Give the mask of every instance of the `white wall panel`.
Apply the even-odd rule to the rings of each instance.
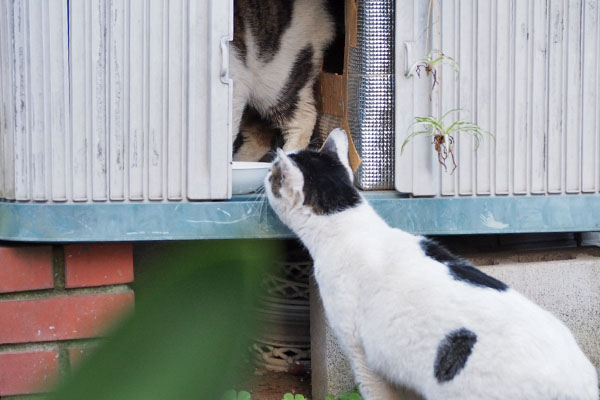
[[[490,126],[490,131],[495,134],[494,146],[495,150],[495,191],[495,195],[506,195],[510,193],[511,187],[510,179],[512,170],[511,166],[512,128],[512,115],[511,111],[513,102],[511,82],[512,72],[512,53],[511,32],[512,4],[508,1],[495,2],[496,30],[495,54],[496,58],[495,78],[496,92],[494,115],[495,124]]]
[[[532,31],[531,47],[532,51],[530,72],[531,76],[531,91],[529,101],[530,141],[531,168],[530,175],[530,192],[536,194],[545,194],[546,184],[545,178],[546,172],[546,155],[547,109],[546,101],[547,97],[546,82],[548,39],[547,33],[548,9],[548,0],[533,0],[531,9]]]
[[[599,74],[600,52],[600,43],[599,12],[600,8],[597,0],[585,0],[583,13],[584,19],[583,23],[582,72],[583,77],[582,84],[582,159],[582,191],[591,193],[598,190],[598,180],[600,176],[600,156],[598,149],[600,138],[595,134],[600,128],[600,98],[598,94],[600,90]]]
[[[460,75],[458,92],[459,94],[459,108],[465,111],[460,111],[460,118],[473,118],[475,110],[475,100],[476,64],[475,55],[477,43],[475,42],[477,21],[476,8],[477,2],[474,0],[466,0],[458,3],[460,17],[459,22],[460,35],[459,38],[459,48],[456,59],[460,66]],[[474,143],[472,137],[468,135],[460,134],[456,136],[457,146],[457,154],[462,154],[457,160],[458,169],[454,173],[458,173],[459,190],[459,194],[464,195],[470,195],[474,194]]]
[[[173,201],[229,198],[231,194],[231,135],[230,130],[231,84],[227,76],[228,41],[232,39],[232,1],[204,0],[83,0],[79,1],[55,0],[0,0],[0,90],[2,97],[0,132],[0,198],[24,201],[87,202],[169,200]]]
[[[431,173],[418,161],[430,156],[437,157],[431,145],[420,147],[415,143],[411,157],[405,160],[397,152],[397,165],[403,165],[404,173],[396,175],[396,186],[400,191],[420,195],[469,196],[597,193],[600,188],[600,74],[598,67],[600,56],[599,4],[592,0],[467,0],[463,1],[437,1],[431,16],[430,46],[435,47],[438,41],[435,18],[439,18],[441,41],[444,54],[455,57],[460,67],[460,73],[455,84],[448,67],[441,67],[441,91],[438,105],[435,93],[428,110],[397,110],[396,115],[413,113],[396,122],[399,133],[405,129],[404,120],[411,121],[414,116],[435,115],[457,107],[469,111],[461,112],[461,118],[473,121],[494,133],[495,141],[485,137],[477,152],[470,135],[459,134],[455,151],[458,167],[453,175],[446,174],[439,165],[434,165],[442,179],[431,179]],[[418,0],[399,0],[396,4],[397,20],[403,20],[402,13],[422,2]],[[427,29],[427,21],[415,20],[414,37],[396,40],[413,41]],[[424,180],[436,184],[432,193],[423,193]],[[429,94],[415,92],[413,101],[416,105]],[[405,135],[397,135],[397,148]],[[412,170],[410,182],[406,178],[408,169]],[[398,89],[397,97],[407,95]],[[413,54],[414,61],[423,55]],[[406,79],[398,72],[398,80]],[[400,82],[398,88],[408,86]],[[397,61],[396,66],[405,65]]]
[[[459,15],[456,4],[456,0],[448,0],[439,2],[441,17],[441,48],[448,54],[457,54],[458,44],[458,21]],[[447,64],[441,67],[440,76],[441,97],[439,107],[449,110],[458,109],[456,90],[458,80],[453,68]],[[441,195],[453,195],[456,190],[456,174],[451,175],[439,170],[439,174],[441,177]]]
[[[476,93],[477,115],[475,116],[481,125],[489,129],[491,125],[492,116],[493,82],[491,78],[491,73],[493,66],[491,55],[492,49],[492,31],[493,27],[492,20],[492,0],[479,0],[477,3],[477,33],[476,66],[477,70],[476,79]],[[488,140],[482,142],[476,155],[476,186],[478,195],[489,195],[491,192],[491,163],[493,160],[491,149],[490,141]]]
[[[14,49],[10,39],[12,35],[12,1],[6,0],[0,1],[0,38],[6,38],[0,41],[0,70],[2,85],[2,90],[0,99],[2,106],[0,117],[0,136],[2,144],[2,158],[0,165],[3,184],[2,193],[3,198],[11,200],[15,200],[15,181],[14,158],[14,89],[13,70]]]

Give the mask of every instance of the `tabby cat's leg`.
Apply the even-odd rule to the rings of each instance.
[[[365,400],[401,400],[395,388],[380,376],[373,372],[367,364],[364,352],[361,347],[357,345],[358,346],[351,346],[348,350],[350,363],[354,372],[356,380],[359,385],[359,389],[362,396]]]
[[[297,150],[305,149],[309,144],[315,125],[317,118],[317,113],[313,93],[312,85],[306,85],[299,93],[299,98],[296,109],[292,117],[282,124],[282,128],[284,139],[284,143],[283,150],[287,152]]]
[[[241,145],[237,151],[234,151],[233,158],[234,161],[251,161],[255,162],[260,160],[267,155],[272,148],[275,140],[275,132],[267,126],[256,123],[249,123],[246,121],[242,120],[239,134],[242,141]]]

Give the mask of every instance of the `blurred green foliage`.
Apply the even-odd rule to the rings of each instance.
[[[301,394],[295,394],[295,395],[291,393],[285,393],[282,400],[307,400],[306,397]]]
[[[249,392],[245,391],[236,392],[235,390],[227,390],[221,399],[222,400],[251,400],[251,396]]]
[[[332,395],[325,396],[325,400],[362,400],[362,398],[359,392],[358,386],[356,386],[353,390],[347,393],[342,393],[340,394],[336,397]]]
[[[74,373],[50,398],[58,400],[97,400],[102,399],[123,400],[178,399],[212,400],[221,398],[226,389],[235,386],[236,378],[243,368],[242,360],[255,327],[251,305],[259,288],[262,274],[279,256],[276,241],[210,241],[175,243],[161,246],[161,251],[154,252],[151,266],[136,283],[136,312],[114,330],[105,344],[78,368]]]

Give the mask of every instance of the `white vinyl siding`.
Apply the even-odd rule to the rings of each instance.
[[[168,201],[223,199],[231,196],[230,152],[231,82],[227,80],[227,42],[232,36],[232,1],[212,0],[47,0],[0,0],[0,89],[2,93],[0,144],[0,197],[8,200],[53,202]]]
[[[600,52],[599,3],[595,0],[440,0],[436,3],[441,39],[441,51],[457,59],[460,69],[458,76],[447,66],[441,67],[440,111],[462,108],[461,118],[473,121],[495,134],[495,141],[486,136],[477,151],[470,135],[459,134],[454,148],[458,167],[451,176],[439,165],[430,138],[416,137],[401,156],[400,147],[407,135],[407,129],[414,117],[434,114],[436,97],[429,103],[430,79],[404,78],[405,68],[424,55],[427,8],[428,0],[397,0],[396,5],[397,20],[396,39],[396,189],[417,196],[483,196],[598,193],[600,188]],[[433,48],[437,48],[437,27],[433,24],[429,35]],[[408,104],[406,98],[414,99]]]

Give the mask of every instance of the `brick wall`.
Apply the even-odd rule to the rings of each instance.
[[[59,377],[68,374],[72,367],[96,345],[111,322],[121,313],[133,307],[134,293],[126,284],[133,281],[133,257],[131,244],[117,243],[113,244],[83,244],[59,246],[20,246],[0,245],[0,397],[35,393],[43,391]]]

